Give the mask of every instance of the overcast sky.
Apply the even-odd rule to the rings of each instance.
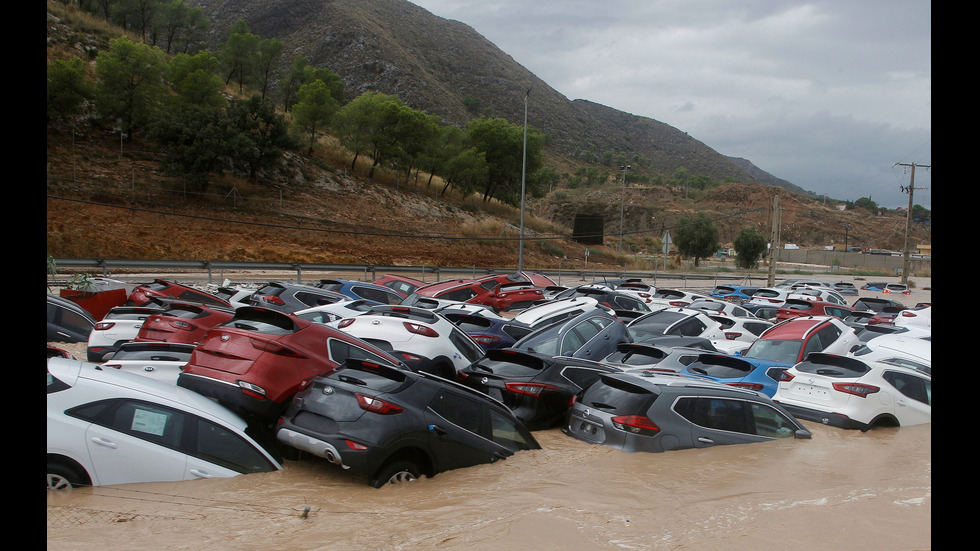
[[[568,99],[584,99],[669,124],[725,155],[745,158],[767,172],[813,192],[848,201],[867,196],[882,207],[908,207],[908,195],[899,188],[911,184],[911,169],[901,164],[916,164],[913,202],[931,209],[931,132],[931,1],[919,0],[409,0],[438,16],[466,23]]]

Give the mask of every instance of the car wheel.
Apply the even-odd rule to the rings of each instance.
[[[380,488],[387,484],[394,484],[413,481],[419,478],[421,474],[420,470],[413,462],[402,460],[397,460],[388,463],[381,467],[375,477],[370,480],[370,485],[376,488]]]
[[[74,468],[57,463],[47,464],[47,490],[56,490],[69,489],[86,485],[86,477]]]

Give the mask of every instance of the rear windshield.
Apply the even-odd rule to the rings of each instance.
[[[796,365],[795,369],[803,373],[810,373],[835,378],[855,378],[861,376],[870,370],[867,364],[856,359],[840,356],[816,353],[812,353],[802,362]]]
[[[678,321],[687,317],[687,314],[665,310],[656,312],[638,319],[629,325],[629,331],[635,340],[642,341],[652,337],[665,334],[668,328]]]
[[[495,375],[517,377],[531,377],[539,374],[546,364],[539,358],[525,354],[502,352],[488,353],[488,357],[479,361],[479,366]]]
[[[112,360],[139,360],[162,361],[188,361],[191,355],[191,350],[183,351],[179,350],[154,348],[147,348],[133,349],[121,348],[112,355]]]
[[[665,358],[667,354],[662,350],[658,348],[646,347],[622,346],[608,356],[604,361],[629,365],[649,365],[658,363]]]
[[[380,392],[398,392],[409,380],[407,374],[403,371],[385,366],[374,366],[369,363],[353,362],[349,364],[339,367],[330,377],[364,388]]]
[[[289,317],[274,311],[261,309],[239,309],[232,320],[218,325],[225,327],[271,335],[282,335],[294,333],[297,329]]]
[[[768,289],[761,289],[756,291],[752,295],[753,297],[766,298],[774,298],[780,296],[780,292],[776,290]]]
[[[621,415],[644,415],[656,398],[655,394],[639,386],[612,377],[602,376],[599,381],[589,387],[579,401],[585,406],[599,409],[607,413]]]
[[[722,378],[738,378],[743,377],[752,371],[753,366],[747,362],[734,358],[714,356],[701,356],[698,360],[692,363],[688,366],[688,370],[713,377]]]
[[[799,356],[802,345],[802,340],[757,339],[744,354],[744,356],[754,358],[789,364],[795,364]]]

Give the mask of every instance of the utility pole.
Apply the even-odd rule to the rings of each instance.
[[[915,170],[917,166],[925,168],[931,168],[931,165],[918,165],[915,163],[896,163],[892,166],[900,166],[911,167],[911,174],[909,187],[900,186],[900,190],[908,193],[909,199],[906,217],[905,238],[905,244],[903,250],[904,262],[901,282],[907,285],[910,266],[909,233],[911,218],[911,213],[913,206],[913,193],[915,189],[926,189],[924,188],[914,188]]]
[[[768,270],[767,287],[773,287],[775,283],[775,271],[777,256],[776,252],[779,234],[780,214],[778,190],[774,195],[772,204],[770,240],[768,254]]]
[[[531,89],[530,87],[526,93],[524,100],[524,120],[523,143],[522,175],[521,182],[521,197],[520,220],[520,229],[519,252],[518,271],[523,273],[524,265],[524,241],[525,195],[526,161],[527,131],[527,108],[528,100]]]

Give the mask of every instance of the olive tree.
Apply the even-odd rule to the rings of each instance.
[[[760,234],[752,227],[747,227],[742,229],[734,241],[733,246],[737,254],[736,265],[741,268],[751,268],[756,266],[766,251],[767,247],[767,242],[764,236]]]
[[[693,217],[681,219],[673,241],[677,245],[679,253],[684,256],[693,257],[696,268],[700,263],[701,258],[707,258],[714,254],[719,249],[719,233],[709,217],[703,212]]]

